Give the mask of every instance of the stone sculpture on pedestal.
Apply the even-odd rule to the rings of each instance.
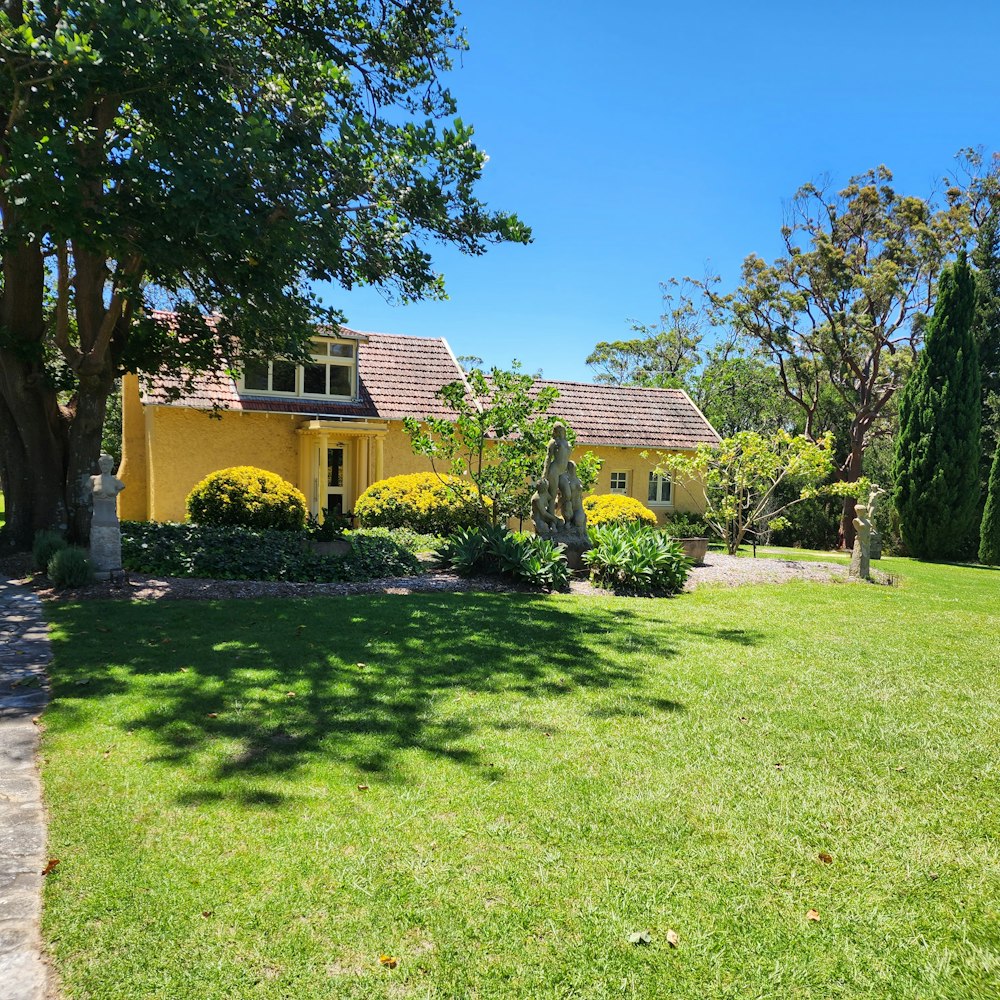
[[[549,441],[543,477],[535,483],[535,491],[531,499],[532,518],[536,534],[564,546],[567,560],[572,569],[582,568],[582,553],[591,547],[587,529],[587,519],[583,504],[583,486],[577,475],[575,463],[571,460],[572,448],[568,440],[565,426],[558,422],[553,429],[553,436]]]
[[[125,484],[111,473],[114,462],[113,457],[103,452],[98,459],[100,474],[90,477],[93,505],[90,538],[90,557],[97,580],[107,580],[122,571],[120,527],[117,512],[117,495],[125,488]]]
[[[870,581],[870,547],[872,528],[872,522],[869,516],[869,508],[863,504],[858,504],[855,509],[856,515],[853,521],[856,533],[849,571],[850,576]]]

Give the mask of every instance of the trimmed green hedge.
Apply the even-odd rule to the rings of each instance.
[[[144,522],[122,522],[122,552],[125,569],[141,573],[170,576],[238,580],[307,582],[356,582],[387,577],[413,575],[422,571],[416,556],[390,537],[357,536],[351,538],[351,552],[344,556],[322,555],[314,552],[305,533],[203,525]]]

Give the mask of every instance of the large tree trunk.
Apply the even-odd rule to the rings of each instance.
[[[36,531],[43,529],[64,531],[67,525],[67,513],[64,494],[66,445],[63,422],[53,399],[29,386],[18,385],[21,365],[6,352],[0,352],[0,364],[3,374],[0,384],[0,480],[4,493],[6,514],[5,537],[7,544],[19,549],[29,549]]]
[[[65,492],[70,538],[82,544],[89,542],[92,502],[89,478],[98,471],[97,461],[100,453],[107,398],[114,381],[109,372],[107,376],[83,378],[75,402],[73,418],[69,430],[65,479]]]
[[[856,482],[861,478],[863,470],[863,434],[859,435],[852,433],[851,451],[843,470],[843,481],[850,483]],[[850,551],[853,547],[856,532],[853,523],[855,515],[856,501],[850,497],[844,497],[839,533],[840,546]]]
[[[44,263],[38,244],[10,248],[3,256],[3,292],[0,301],[0,329],[3,333],[3,345],[0,349],[0,481],[5,497],[6,519],[5,542],[19,549],[30,548],[35,532],[45,528],[69,533],[71,539],[85,545],[89,539],[91,504],[85,480],[97,471],[106,401],[113,384],[113,367],[107,356],[98,363],[98,373],[81,375],[77,394],[68,406],[60,406],[55,392],[45,377],[42,343],[46,333],[44,307]],[[102,276],[96,269],[88,290],[92,313],[99,313]],[[93,324],[94,315],[82,319]]]

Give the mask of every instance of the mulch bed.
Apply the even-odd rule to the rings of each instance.
[[[54,590],[45,576],[30,573],[30,556],[18,555],[0,559],[0,573],[31,589],[45,600],[69,601],[94,600],[216,600],[240,598],[310,597],[361,594],[403,594],[433,592],[538,593],[532,588],[495,577],[464,578],[449,572],[430,572],[420,575],[353,583],[305,583],[175,578],[127,573],[120,581],[96,583],[81,589]],[[709,554],[704,565],[694,568],[684,591],[690,591],[704,585],[737,586],[758,583],[779,583],[797,579],[831,582],[847,581],[847,566],[840,564],[774,559],[737,558],[714,552]],[[595,587],[584,577],[571,580],[570,593],[583,596],[614,596],[611,592]]]

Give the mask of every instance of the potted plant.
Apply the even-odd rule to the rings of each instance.
[[[679,542],[684,550],[687,557],[696,565],[702,565],[707,554],[711,530],[708,524],[703,520],[695,515],[681,513],[675,515],[664,524],[664,530]]]

